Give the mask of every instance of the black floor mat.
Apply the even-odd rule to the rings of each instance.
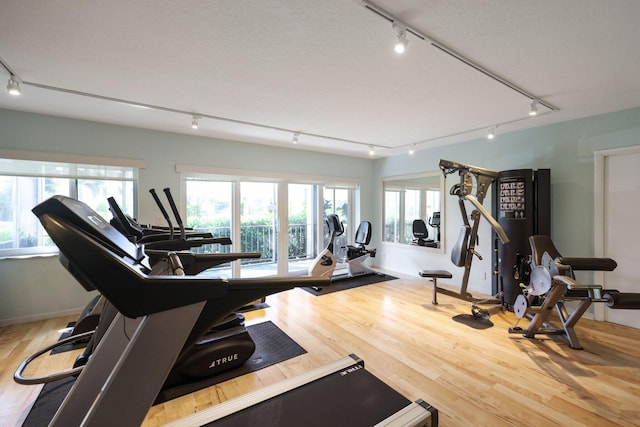
[[[161,392],[156,403],[167,401],[203,388],[211,386],[248,373],[253,372],[294,357],[304,354],[306,350],[299,345],[274,324],[269,321],[249,326],[247,328],[256,345],[256,350],[249,360],[239,367],[205,380],[176,387]],[[22,427],[38,427],[47,425],[61,404],[74,382],[73,377],[50,383],[44,386]]]
[[[346,278],[338,280],[332,281],[331,285],[323,288],[316,289],[309,287],[303,287],[302,289],[314,295],[318,296],[354,288],[372,284],[397,279],[397,277],[380,273],[377,273],[369,275],[351,278]]]

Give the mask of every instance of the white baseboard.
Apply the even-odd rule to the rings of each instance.
[[[26,323],[43,320],[51,319],[59,317],[63,317],[73,315],[78,315],[83,311],[83,306],[78,308],[69,309],[61,311],[45,313],[7,319],[0,319],[0,327],[10,326],[13,325]]]

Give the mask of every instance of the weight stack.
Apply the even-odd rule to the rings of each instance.
[[[501,171],[498,178],[494,183],[492,191],[493,215],[505,231],[510,240],[507,244],[502,244],[493,231],[494,247],[492,263],[494,267],[494,273],[492,279],[492,288],[494,295],[503,292],[503,302],[509,306],[513,306],[516,298],[521,292],[520,283],[528,284],[528,276],[522,274],[521,265],[530,256],[531,252],[528,239],[532,235],[550,235],[550,169],[520,169],[516,170]]]

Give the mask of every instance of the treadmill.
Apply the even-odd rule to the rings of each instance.
[[[145,252],[130,242],[86,204],[65,196],[55,196],[34,207],[33,211],[60,251],[59,257],[62,264],[86,290],[96,289],[116,307],[119,312],[90,360],[77,379],[51,422],[50,426],[132,426],[141,424],[174,364],[203,333],[203,324],[222,319],[238,308],[256,299],[296,287],[330,286],[330,279],[317,277],[238,279],[215,279],[184,275],[179,258],[172,253],[168,254],[174,267],[174,275],[150,276]],[[177,421],[199,425],[286,425],[377,425],[438,426],[438,411],[424,401],[411,402],[364,369],[364,362],[352,355],[329,365],[221,404],[199,414]]]

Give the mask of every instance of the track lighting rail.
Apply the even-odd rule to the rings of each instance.
[[[523,89],[517,85],[489,70],[440,42],[428,36],[417,29],[412,27],[399,19],[384,9],[367,0],[359,0],[355,1],[366,9],[387,20],[392,24],[402,22],[406,32],[411,34],[470,67],[503,85],[514,91],[547,108],[552,111],[558,111],[559,108],[545,101]]]

